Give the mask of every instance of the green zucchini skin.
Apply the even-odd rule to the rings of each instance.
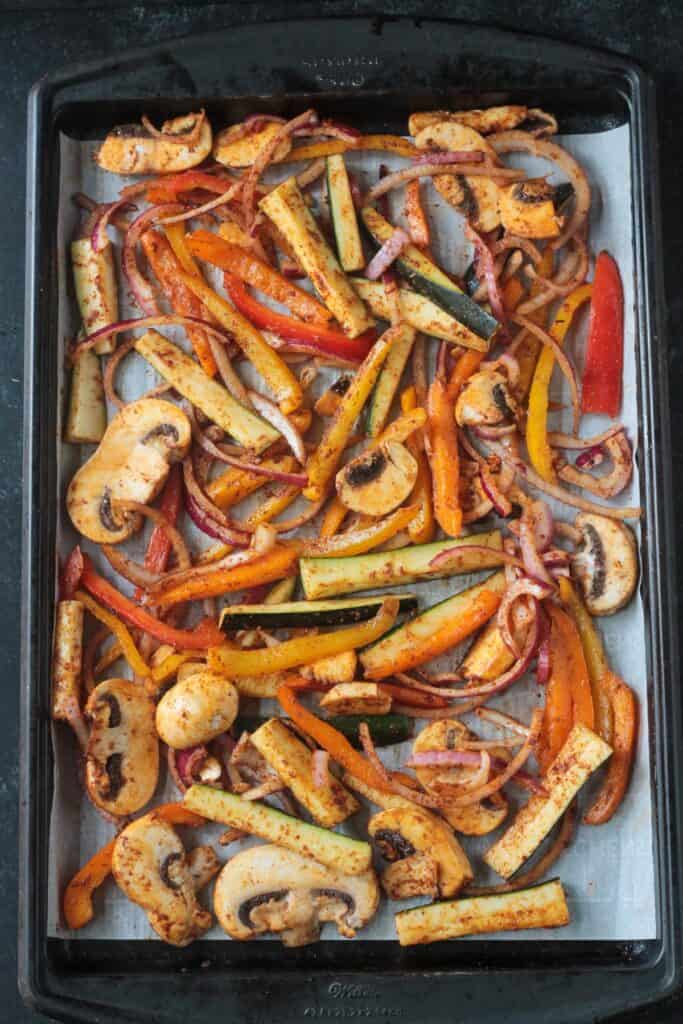
[[[412,330],[405,337],[397,342],[392,349],[382,369],[370,399],[367,417],[367,430],[370,437],[376,437],[380,434],[384,427],[415,341],[416,332]]]
[[[349,272],[361,270],[365,263],[356,214],[343,155],[337,154],[326,159],[326,176],[331,218],[339,260],[343,270]]]
[[[352,745],[358,749],[362,747],[359,736],[359,727],[364,721],[368,726],[372,740],[376,746],[388,746],[406,741],[412,737],[414,731],[413,720],[402,714],[389,713],[384,715],[339,715],[331,716],[327,721],[347,738]]]
[[[225,608],[221,614],[220,627],[227,632],[261,626],[265,628],[284,628],[308,626],[333,626],[351,624],[369,620],[376,614],[381,606],[384,597],[372,597],[364,598],[321,601],[298,601],[275,604],[234,605]],[[399,599],[399,613],[413,613],[417,608],[417,598],[412,595],[397,595]]]

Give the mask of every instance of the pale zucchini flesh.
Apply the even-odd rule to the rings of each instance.
[[[331,216],[339,260],[344,271],[349,272],[361,270],[365,263],[355,208],[343,155],[335,154],[327,158],[326,165],[327,184]]]
[[[304,822],[262,803],[245,801],[235,794],[201,785],[192,785],[184,795],[184,804],[187,808],[210,820],[234,827],[297,852],[348,875],[361,874],[371,866],[371,848],[369,843]]]
[[[415,340],[416,334],[413,329],[408,329],[405,334],[392,348],[383,366],[370,399],[368,418],[368,433],[370,437],[377,437],[383,429],[388,417],[406,365],[410,356]]]
[[[275,224],[291,245],[298,261],[312,282],[321,299],[336,318],[349,337],[355,337],[375,324],[362,301],[350,284],[307,206],[295,179],[290,177],[261,200],[260,207]]]
[[[505,879],[510,878],[533,853],[565,811],[578,791],[592,774],[612,753],[612,748],[591,730],[581,723],[575,723],[565,743],[543,778],[543,784],[547,792],[546,796],[534,794],[518,813],[513,823],[493,846],[484,855],[485,862]]]
[[[332,774],[328,772],[328,785],[316,787],[313,782],[312,751],[280,719],[272,718],[251,734],[251,742],[292,792],[295,798],[306,808],[317,823],[326,828],[333,828],[360,809],[358,802]]]
[[[445,310],[426,296],[407,288],[401,287],[399,291],[400,308],[407,323],[415,329],[430,336],[439,338],[484,353],[488,351],[488,343],[462,324]],[[351,283],[376,317],[390,321],[390,306],[383,283],[361,278],[352,278]]]
[[[280,437],[279,433],[267,422],[240,404],[221,384],[207,376],[198,364],[176,345],[153,329],[135,341],[135,348],[174,388],[240,444],[256,452],[262,451]]]
[[[102,372],[98,355],[92,350],[87,350],[78,358],[73,367],[71,378],[71,386],[67,419],[64,435],[65,442],[75,444],[98,444],[104,435],[107,424],[107,413],[104,392]]]
[[[300,562],[301,581],[308,601],[342,594],[415,582],[422,579],[437,578],[495,568],[501,565],[502,539],[499,530],[486,533],[368,554],[335,558],[316,557],[302,558]],[[464,551],[462,557],[454,558],[447,571],[430,569],[430,563],[439,553],[469,544],[492,549],[490,556],[482,552]]]
[[[109,240],[99,252],[94,249],[90,238],[82,238],[71,242],[71,254],[76,298],[86,335],[119,321],[118,287],[114,268],[113,245]],[[113,351],[116,343],[114,337],[101,339],[94,347],[95,354],[107,354]]]
[[[513,892],[434,903],[400,912],[394,916],[400,946],[408,946],[446,940],[476,934],[539,928],[563,927],[570,923],[570,915],[563,886],[558,878],[538,885]]]

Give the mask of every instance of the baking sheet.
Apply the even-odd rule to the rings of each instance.
[[[514,933],[515,940],[645,940],[657,936],[648,722],[644,610],[640,590],[627,609],[599,623],[612,665],[637,691],[643,711],[633,781],[616,819],[598,828],[583,827],[555,867],[567,890],[573,922],[565,929]],[[48,935],[80,939],[156,939],[142,910],[129,903],[111,880],[96,895],[96,918],[80,932],[69,932],[60,920],[59,899],[67,880],[94,852],[111,838],[112,830],[81,794],[74,741],[65,726],[54,726],[55,782],[51,821]],[[582,163],[594,189],[590,239],[592,253],[605,247],[619,259],[625,291],[625,356],[622,419],[637,448],[636,331],[634,308],[633,243],[629,126],[625,125],[605,133],[557,137]],[[61,137],[62,180],[58,232],[60,302],[57,314],[60,347],[79,327],[70,277],[68,247],[79,218],[70,197],[78,189],[102,201],[114,199],[123,181],[99,171],[91,158],[95,145]],[[425,191],[437,241],[435,256],[448,268],[461,274],[467,262],[460,218],[428,184]],[[64,507],[64,492],[75,469],[93,449],[61,444],[59,454],[58,555],[64,558],[76,539]],[[141,358],[129,357],[119,375],[119,391],[125,399],[136,397],[159,382],[155,373]],[[525,719],[542,697],[540,689],[527,679],[490,703]],[[411,585],[423,608],[481,579],[482,575]],[[374,920],[359,936],[365,939],[395,940],[393,914],[418,900],[391,903],[384,899]],[[480,858],[502,829],[482,838],[462,837],[479,882],[499,881]],[[348,163],[366,185],[376,180],[379,162],[398,168],[404,162],[373,154],[350,155]],[[185,830],[188,846],[217,839],[222,826],[210,826],[202,830]],[[536,174],[547,173],[548,164],[514,154],[508,160]],[[640,501],[637,458],[632,485],[619,500],[628,505]],[[406,759],[410,744],[382,752],[391,768]],[[581,433],[588,437],[606,425],[601,417],[583,417]],[[177,798],[177,791],[165,779],[163,771],[155,802]],[[121,315],[139,315],[120,285]],[[218,851],[223,860],[257,840],[246,840]],[[348,830],[362,835],[368,815],[364,810]],[[211,542],[192,527],[187,532],[196,548]],[[454,667],[463,652],[456,650],[438,664]],[[137,558],[143,550],[144,541],[139,537],[128,549]],[[328,371],[315,382],[317,392],[337,373]],[[338,939],[335,926],[326,925],[322,938]],[[565,398],[556,372],[553,398]],[[215,926],[206,938],[227,939],[222,930]],[[180,343],[183,331],[164,328],[164,332]],[[572,510],[555,508],[562,519],[572,520]],[[113,576],[106,562],[97,558],[102,573]],[[558,416],[558,429],[569,429],[566,417]],[[483,724],[477,721],[476,732],[489,736]],[[488,937],[494,941],[510,937],[503,933]],[[270,710],[270,702],[262,702],[262,710]]]

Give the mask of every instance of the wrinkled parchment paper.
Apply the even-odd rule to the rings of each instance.
[[[633,782],[618,815],[607,825],[596,828],[584,826],[554,868],[566,887],[573,921],[566,929],[514,933],[515,940],[641,940],[656,937],[651,784],[648,751],[647,686],[643,606],[639,592],[626,610],[599,622],[611,664],[637,690],[643,711]],[[69,878],[114,832],[82,795],[75,745],[66,726],[55,726],[55,786],[51,821],[49,897],[49,935],[88,939],[155,939],[142,910],[128,902],[110,879],[95,896],[96,918],[78,933],[69,933],[60,920],[60,896]],[[632,219],[629,127],[623,126],[606,132],[557,139],[583,163],[594,190],[589,242],[593,253],[605,247],[618,258],[625,290],[625,350],[623,420],[637,448],[637,412]],[[79,329],[67,250],[80,216],[69,198],[78,189],[103,202],[114,198],[123,181],[99,171],[92,161],[94,145],[61,137],[62,177],[58,239],[60,287],[58,334],[60,346]],[[435,231],[437,260],[453,271],[463,272],[469,256],[463,241],[461,219],[428,184],[424,187]],[[93,449],[62,444],[60,454],[59,553],[63,558],[76,539],[62,500],[71,475]],[[119,391],[125,399],[135,398],[158,382],[155,372],[138,356],[129,357],[119,375]],[[493,705],[528,721],[531,706],[541,699],[540,688],[527,679],[493,701]],[[421,609],[484,577],[480,575],[412,585],[405,589],[418,594]],[[394,941],[393,913],[421,901],[391,903],[384,899],[374,920],[358,937]],[[501,831],[487,836],[462,840],[480,882],[499,881],[480,858]],[[376,180],[380,160],[395,169],[403,164],[385,155],[359,154],[348,159],[366,187]],[[188,846],[217,839],[223,827],[216,825],[200,830],[183,830]],[[549,172],[547,163],[514,154],[509,161],[539,175]],[[395,768],[408,757],[410,743],[382,751],[388,765]],[[156,803],[178,797],[163,768]],[[626,504],[639,504],[638,463],[630,489],[618,499]],[[582,434],[587,437],[605,428],[601,417],[583,417]],[[126,287],[120,286],[121,315],[141,315],[129,304]],[[216,847],[223,860],[256,840],[246,840],[226,848]],[[365,836],[366,810],[355,817],[349,831]],[[318,393],[339,371],[325,371],[314,384]],[[188,533],[195,545],[204,547],[209,540],[192,528]],[[561,375],[555,371],[553,398],[563,399]],[[438,664],[455,667],[463,652],[457,650]],[[561,518],[572,521],[573,510],[554,508]],[[326,925],[325,939],[338,939],[335,926]],[[131,551],[138,558],[145,548],[141,537]],[[475,730],[483,735],[496,735],[478,721]],[[207,938],[227,939],[216,925]],[[564,422],[558,415],[558,429],[571,429],[565,412]],[[161,329],[179,342],[182,331]],[[100,570],[111,576],[108,566],[100,559]],[[511,937],[500,933],[489,937],[494,940]],[[262,702],[262,710],[270,710],[273,702]],[[63,390],[67,377],[54,384]],[[392,213],[399,218],[398,198]],[[573,353],[581,366],[581,352]]]

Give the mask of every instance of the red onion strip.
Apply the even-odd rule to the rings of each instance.
[[[471,162],[467,164],[460,164],[456,162],[445,164],[441,164],[433,162],[405,168],[401,170],[385,176],[369,190],[364,199],[364,205],[373,202],[381,196],[408,181],[418,178],[449,174],[464,174],[468,176],[480,176],[515,181],[524,180],[526,176],[525,172],[513,169],[490,166],[481,166]]]
[[[624,432],[625,428],[622,424],[616,424],[600,434],[593,437],[584,439],[560,432],[549,432],[547,436],[549,444],[553,447],[571,450],[581,450],[588,449],[602,444],[614,436],[619,433]]]
[[[519,751],[510,761],[500,774],[483,785],[450,801],[451,806],[464,806],[481,801],[499,790],[518,773],[533,751],[540,735],[543,721],[543,710],[538,708],[533,712],[528,735]]]
[[[518,475],[542,492],[569,506],[600,515],[620,520],[640,518],[643,510],[639,507],[614,507],[597,504],[556,485],[547,482],[534,471],[531,467],[520,461],[515,460],[513,464]]]
[[[482,152],[472,151],[454,151],[432,150],[424,150],[411,157],[413,165],[431,164],[464,163],[479,163],[484,161],[486,155]]]
[[[401,228],[395,228],[393,232],[369,262],[365,269],[365,276],[370,280],[378,280],[411,242],[409,235]]]
[[[552,350],[556,360],[570,387],[573,414],[574,432],[578,430],[580,415],[580,404],[577,375],[575,370],[565,351],[551,334],[527,318],[516,313],[511,316],[513,322],[538,338],[544,345]]]
[[[466,222],[465,229],[465,234],[469,241],[473,243],[478,255],[478,266],[481,266],[488,289],[488,296],[493,314],[500,325],[500,341],[509,341],[507,322],[507,314],[495,270],[494,261],[491,251],[479,234],[472,228],[470,224]]]
[[[166,214],[176,212],[182,208],[178,203],[167,203],[159,205],[152,206],[136,217],[129,226],[124,237],[122,253],[122,267],[124,275],[132,291],[137,303],[144,312],[151,316],[159,315],[159,309],[157,305],[152,287],[144,278],[137,264],[136,246],[142,235],[155,223]]]
[[[138,209],[136,206],[125,199],[119,199],[118,201],[101,205],[97,208],[98,214],[92,229],[91,240],[92,247],[95,252],[99,252],[103,250],[109,241],[106,230],[110,222],[117,212],[126,209],[133,211]]]
[[[330,782],[329,775],[329,751],[318,749],[312,753],[312,779],[314,788],[323,788],[329,786]]]
[[[178,314],[158,314],[158,315],[122,320],[99,329],[79,341],[72,347],[69,355],[72,363],[76,361],[82,353],[92,348],[98,341],[129,330],[168,325],[191,326],[197,326],[210,333],[215,337],[226,343],[230,340],[224,332],[200,318],[185,316]]]
[[[287,442],[298,461],[303,465],[307,458],[305,445],[301,434],[274,402],[257,392],[249,390],[248,394],[251,402],[255,409],[273,426],[278,430]],[[306,485],[307,477],[301,487]],[[292,483],[299,482],[293,480]]]

